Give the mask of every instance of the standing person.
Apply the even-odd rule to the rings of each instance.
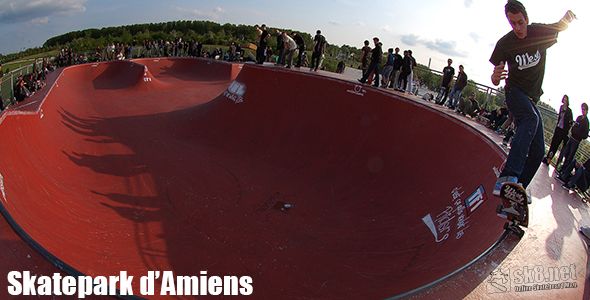
[[[390,48],[388,51],[387,59],[385,65],[383,69],[382,87],[387,89],[393,68],[395,57],[393,53],[394,49]]]
[[[364,46],[361,50],[361,64],[362,76],[366,76],[365,75],[368,69],[369,63],[369,56],[372,50],[370,46],[369,45],[369,41],[367,40],[364,41]]]
[[[320,30],[317,30],[314,39],[314,44],[312,56],[311,60],[311,64],[310,71],[317,71],[321,64],[323,57],[325,49],[326,43],[325,37],[322,35]]]
[[[362,78],[358,80],[360,82],[364,84],[367,80],[370,74],[374,72],[375,76],[373,85],[376,87],[379,87],[379,69],[381,61],[383,55],[381,45],[383,45],[379,42],[379,38],[375,37],[374,36],[373,40],[375,47],[371,53],[371,61],[366,73],[364,74]]]
[[[405,50],[401,68],[401,72],[399,76],[397,84],[398,86],[397,91],[404,92],[407,85],[407,81],[408,77],[411,73],[411,69],[412,61],[407,50]]]
[[[283,38],[283,34],[280,30],[276,30],[276,34],[277,34],[276,38],[277,46],[277,52],[278,56],[277,60],[276,65],[284,66],[285,64],[285,42]]]
[[[454,109],[456,109],[457,105],[462,93],[463,89],[467,86],[468,78],[467,74],[464,72],[464,68],[462,64],[459,67],[459,72],[457,76],[457,80],[456,80],[452,90],[449,97],[450,99],[449,108]]]
[[[568,140],[568,133],[572,125],[573,121],[573,115],[571,110],[569,107],[569,97],[565,94],[562,99],[562,105],[559,111],[557,122],[547,156],[543,158],[542,162],[548,165],[561,145],[561,153],[565,148],[566,144]],[[556,167],[559,163],[559,160],[556,165]]]
[[[588,111],[588,106],[585,102],[581,106],[582,111],[582,115],[577,118],[571,129],[571,135],[565,147],[561,153],[558,159],[558,164],[564,159],[565,159],[561,168],[560,167],[560,171],[563,171],[565,167],[569,165],[574,158],[580,143],[584,139],[588,138],[589,130],[589,122],[587,117]]]
[[[289,36],[286,32],[282,32],[282,39],[284,43],[284,56],[286,60],[287,68],[291,68],[291,67],[293,63],[293,56],[295,52],[297,49],[297,45],[294,39]]]
[[[408,50],[408,55],[410,59],[410,73],[408,76],[408,85],[407,90],[409,90],[409,94],[414,94],[414,90],[413,88],[414,84],[413,77],[414,79],[414,75],[413,71],[414,69],[417,65],[415,58],[413,56],[412,50]]]
[[[448,62],[448,66],[445,67],[442,72],[443,74],[442,82],[439,91],[437,98],[438,101],[436,103],[443,106],[447,99],[449,93],[450,87],[451,82],[455,73],[455,69],[451,66],[453,61],[449,58],[447,62]]]
[[[505,14],[512,28],[513,29],[498,41],[489,61],[494,65],[491,81],[496,86],[500,84],[501,80],[505,80],[506,103],[517,127],[506,163],[493,189],[493,195],[499,195],[503,184],[509,182],[519,182],[525,189],[532,180],[541,163],[544,151],[543,126],[541,116],[536,105],[542,93],[542,84],[544,76],[546,56],[546,50],[557,42],[558,33],[566,29],[576,16],[569,9],[562,19],[554,24],[530,24],[525,7],[518,0],[509,0],[505,6]],[[507,62],[509,70],[504,70]]]
[[[394,58],[394,62],[392,74],[391,74],[389,87],[392,88],[396,89],[399,87],[398,82],[399,77],[403,63],[403,58],[399,53],[400,50],[397,46],[395,49]]]
[[[298,68],[300,68],[302,64],[302,57],[305,51],[305,42],[302,36],[298,33],[294,33],[294,37],[293,38],[297,45],[298,53],[297,62],[295,67]]]
[[[266,49],[268,45],[268,40],[269,34],[267,28],[265,24],[262,24],[261,27],[256,26],[256,29],[258,33],[259,37],[259,41],[257,49],[257,64],[263,64],[266,59]],[[200,57],[200,53],[201,47],[198,47],[199,53],[198,57]],[[198,45],[201,46],[201,44]]]

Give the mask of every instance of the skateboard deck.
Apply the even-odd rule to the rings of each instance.
[[[501,217],[507,219],[507,222],[504,227],[514,232],[520,237],[524,236],[524,232],[520,226],[524,227],[528,227],[528,214],[529,216],[528,207],[528,196],[525,189],[520,184],[514,183],[505,183],[502,187],[500,197],[502,200],[502,204],[497,206],[497,214]]]

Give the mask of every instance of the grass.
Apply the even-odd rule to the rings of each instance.
[[[13,61],[4,62],[2,65],[2,71],[5,72],[7,71],[5,70],[12,71],[26,65],[29,65],[33,63],[35,59],[46,57],[56,56],[59,52],[59,50],[52,50],[50,51],[33,55],[13,60]]]

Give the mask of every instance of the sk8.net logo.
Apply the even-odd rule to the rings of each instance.
[[[486,282],[487,293],[505,293],[511,290],[510,279],[510,271],[505,272],[499,268],[492,272]]]

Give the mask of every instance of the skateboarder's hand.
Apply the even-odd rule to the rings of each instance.
[[[506,79],[508,75],[508,71],[506,70],[505,69],[505,62],[501,62],[500,64],[494,67],[494,69],[493,73],[491,77],[492,83],[495,85],[499,85],[501,80],[502,80]]]
[[[572,22],[573,20],[577,19],[576,15],[570,10],[568,10],[565,14],[560,21],[568,24]]]

